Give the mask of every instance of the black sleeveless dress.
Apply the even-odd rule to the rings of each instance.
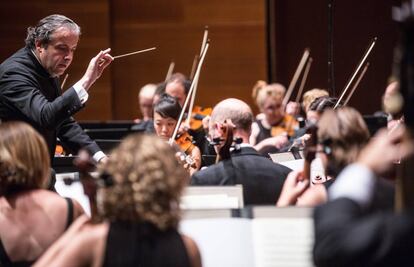
[[[115,267],[119,266],[126,267],[133,267],[137,266],[142,267],[190,267],[190,263],[183,240],[178,232],[174,229],[161,231],[153,225],[149,223],[112,222],[111,222],[107,239],[105,255],[103,267]]]

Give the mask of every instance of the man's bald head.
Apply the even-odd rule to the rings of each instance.
[[[229,98],[222,101],[217,104],[214,108],[211,115],[211,124],[219,123],[223,123],[225,120],[230,119],[235,126],[237,131],[243,131],[250,136],[251,131],[251,127],[253,120],[253,114],[251,108],[244,102],[238,99],[233,98]]]

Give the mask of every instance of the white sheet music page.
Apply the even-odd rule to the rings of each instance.
[[[252,221],[253,242],[255,262],[254,267],[300,267],[313,266],[312,259],[312,249],[314,237],[313,230],[313,223],[312,218],[257,218]]]
[[[254,266],[253,251],[253,244],[251,232],[251,220],[242,218],[226,218],[222,219],[205,219],[183,220],[180,224],[180,229],[182,233],[194,239],[198,246],[202,257],[202,263],[203,267],[250,267]]]

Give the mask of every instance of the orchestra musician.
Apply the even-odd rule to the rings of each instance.
[[[274,204],[278,198],[284,181],[287,175],[291,170],[284,166],[277,164],[262,156],[249,144],[249,137],[251,133],[251,127],[253,120],[253,114],[249,106],[244,102],[238,99],[230,98],[219,102],[213,109],[211,116],[209,127],[209,135],[211,140],[220,139],[225,139],[225,133],[222,128],[226,121],[230,121],[235,127],[233,130],[233,138],[241,138],[241,143],[235,148],[230,151],[230,157],[195,173],[191,178],[191,185],[203,186],[214,185],[232,185],[239,184],[243,185],[243,198],[246,205],[266,205]],[[216,147],[222,146],[217,144]]]
[[[50,15],[40,20],[36,26],[28,28],[25,46],[3,62],[0,66],[0,120],[5,121],[24,121],[33,126],[46,140],[51,158],[54,156],[57,136],[71,153],[76,153],[82,148],[86,148],[97,162],[103,159],[105,155],[93,140],[88,137],[77,123],[72,116],[82,108],[87,100],[90,88],[101,75],[106,67],[113,61],[113,57],[109,54],[110,49],[100,51],[90,62],[82,78],[62,94],[58,79],[71,64],[81,34],[79,26],[72,20],[62,15]]]
[[[409,209],[399,214],[391,212],[380,212],[372,213],[367,207],[375,205],[376,179],[387,173],[394,168],[395,162],[401,159],[413,154],[414,150],[412,140],[404,140],[404,127],[400,127],[391,133],[380,131],[363,150],[355,163],[350,165],[340,174],[335,183],[329,191],[329,202],[317,208],[314,213],[315,227],[315,241],[313,254],[315,265],[319,267],[336,266],[413,266],[412,252],[414,247],[414,221],[413,210]]]
[[[142,119],[135,119],[133,122],[138,123],[142,121],[148,121],[152,120],[153,116],[153,110],[152,112],[154,94],[157,87],[155,84],[147,84],[141,88],[138,95],[138,99],[139,107],[142,117]]]
[[[200,253],[196,243],[189,237],[178,233],[178,226],[180,219],[180,198],[183,190],[188,181],[188,175],[175,158],[173,149],[165,142],[152,135],[137,134],[126,137],[119,146],[113,152],[108,160],[98,168],[98,177],[112,181],[98,187],[98,214],[103,220],[99,223],[89,223],[85,217],[78,219],[68,231],[36,262],[35,267],[50,266],[66,266],[70,267],[83,266],[146,266],[161,267],[165,266],[200,267],[201,263]]]
[[[156,134],[164,140],[167,141],[172,137],[173,133],[181,112],[181,107],[176,98],[173,97],[167,94],[163,94],[153,108],[154,112],[154,126]],[[187,156],[190,160],[194,161],[194,164],[189,164],[189,169],[190,175],[196,171],[200,168],[201,164],[201,155],[200,151],[197,146],[192,143],[192,139],[190,135],[186,132],[182,132],[175,140],[176,144]]]
[[[194,106],[191,115],[190,123],[188,125],[185,120],[181,123],[180,130],[183,131],[187,131],[192,137],[195,143],[195,144],[203,155],[214,155],[214,152],[209,145],[206,138],[206,132],[203,126],[203,120],[206,121],[211,112],[211,108],[202,108],[198,106]],[[173,73],[165,83],[165,93],[172,96],[176,98],[181,106],[183,106],[186,99],[191,86],[191,81],[184,75],[180,73]],[[202,161],[202,166],[206,166],[207,162]],[[186,110],[187,116],[191,113]]]
[[[306,115],[308,111],[310,104],[317,98],[325,96],[329,96],[329,94],[326,90],[317,88],[313,88],[313,89],[307,91],[303,94],[302,101],[302,107]]]
[[[142,116],[142,120],[138,118],[134,120],[135,125],[132,126],[131,129],[133,131],[152,133],[154,132],[153,123],[153,106],[155,93],[157,89],[157,85],[153,84],[147,84],[141,88],[138,95],[138,100],[140,111]]]
[[[312,181],[311,187],[304,186],[303,179],[303,173],[299,172],[294,172],[289,175],[282,191],[282,195],[278,201],[277,206],[283,206],[295,204],[299,206],[315,206],[327,201],[327,189],[332,186],[335,186],[335,179],[342,170],[348,165],[356,161],[361,151],[367,143],[369,138],[369,131],[361,115],[355,109],[348,107],[334,109],[329,109],[324,112],[318,123],[318,157],[322,160],[328,181],[324,180]],[[376,210],[390,209],[393,207],[394,191],[393,185],[383,179],[378,179],[375,185],[375,200],[371,209]],[[318,99],[328,99],[330,98],[322,97]],[[357,182],[356,184],[348,186],[358,186]]]
[[[284,108],[285,108],[282,104],[286,89],[282,84],[271,84],[261,88],[257,94],[256,103],[260,110],[264,114],[263,118],[257,119],[252,126],[252,133],[250,137],[250,142],[254,147],[258,151],[262,154],[266,155],[271,152],[273,153],[278,152],[284,147],[288,145],[288,138],[293,135],[298,123],[295,118],[285,113]]]
[[[50,158],[45,141],[31,126],[23,122],[5,122],[0,125],[0,266],[17,266],[22,267],[31,266],[36,259],[40,257],[49,246],[62,235],[75,219],[85,212],[76,200],[61,197],[55,193],[43,189],[47,186],[50,173]]]
[[[169,95],[174,97],[177,98],[178,102],[179,102],[180,106],[183,106],[189,91],[190,90],[191,82],[186,76],[180,73],[175,73],[171,75],[171,76],[166,82],[165,89],[165,93],[169,94]]]

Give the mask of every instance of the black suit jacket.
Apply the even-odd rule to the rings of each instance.
[[[239,184],[243,185],[243,191],[244,203],[247,205],[275,205],[280,193],[287,174],[292,170],[284,166],[277,164],[266,158],[258,154],[256,150],[251,147],[242,147],[240,151],[232,152],[230,159],[222,161],[217,164],[213,165],[194,174],[191,179],[191,185],[232,185]]]
[[[82,105],[73,87],[62,94],[58,79],[50,77],[49,73],[40,64],[29,48],[22,48],[0,65],[0,119],[3,121],[23,121],[28,123],[34,127],[45,139],[47,143],[51,157],[53,158],[57,136],[70,151],[76,154],[80,148],[85,148],[93,154],[99,151],[99,147],[83,131],[73,118],[72,115],[81,109]]]
[[[314,217],[315,223],[315,236],[314,259],[316,266],[356,266],[414,266],[414,259],[412,254],[414,250],[414,211],[407,212],[399,215],[395,215],[390,212],[378,212],[372,213],[362,209],[358,204],[351,200],[346,198],[340,198],[315,209]]]

